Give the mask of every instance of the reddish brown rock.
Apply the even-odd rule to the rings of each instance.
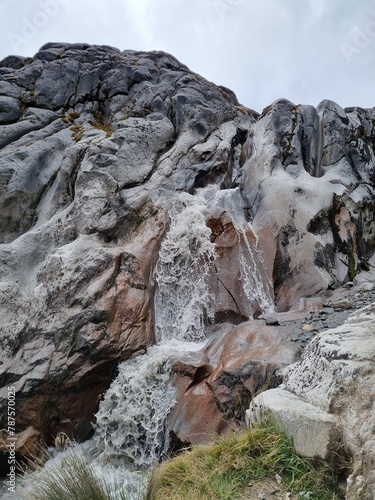
[[[76,240],[65,253],[60,250],[58,259],[52,254],[39,275],[40,309],[43,303],[50,315],[47,319],[45,311],[35,313],[33,320],[43,333],[31,338],[25,337],[23,348],[5,360],[1,368],[12,374],[16,394],[17,428],[21,431],[32,425],[39,434],[37,438],[50,444],[59,432],[65,432],[72,439],[83,440],[92,434],[93,417],[98,408],[101,395],[107,389],[116,369],[117,363],[130,357],[133,353],[154,343],[152,308],[152,285],[149,278],[156,254],[155,247],[159,242],[159,235],[164,225],[155,218],[139,227],[130,246],[119,247],[103,252],[94,240]],[[138,258],[130,251],[137,251]],[[67,302],[71,307],[64,309]],[[6,387],[2,391],[6,397]]]
[[[299,348],[291,342],[289,328],[284,326],[266,326],[262,320],[245,322],[237,326],[223,324],[214,334],[198,360],[190,364],[178,362],[173,366],[173,379],[177,392],[177,403],[169,418],[169,429],[177,444],[194,444],[211,441],[214,436],[228,429],[235,428],[243,422],[245,412],[251,399],[262,389],[278,385],[280,381],[280,369],[294,362],[299,357]]]
[[[211,241],[215,243],[217,257],[215,262],[216,274],[210,281],[210,288],[215,298],[215,308],[217,313],[226,314],[231,313],[235,315],[242,321],[249,318],[258,317],[266,308],[271,306],[273,294],[272,286],[263,266],[262,255],[257,252],[257,239],[250,225],[242,220],[239,227],[235,226],[232,218],[234,214],[224,210],[218,219],[208,218],[207,223],[212,232]],[[244,280],[245,275],[249,281]],[[244,269],[244,265],[249,266]]]

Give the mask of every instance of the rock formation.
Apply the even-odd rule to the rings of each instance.
[[[190,314],[187,329],[213,336],[203,352],[190,362],[176,361],[171,374],[180,396],[170,418],[170,429],[177,442],[192,442],[192,434],[205,434],[208,427],[200,426],[197,406],[208,411],[215,430],[221,430],[243,416],[243,407],[267,382],[272,388],[280,383],[280,369],[297,360],[303,341],[291,346],[293,334],[270,315],[300,308],[302,315],[323,305],[331,290],[372,270],[375,245],[374,202],[374,109],[342,108],[328,100],[315,108],[279,99],[259,114],[239,104],[234,93],[195,74],[168,53],[120,51],[112,47],[53,43],[44,46],[33,58],[9,57],[0,62],[0,386],[1,428],[6,428],[7,386],[17,389],[17,430],[50,443],[59,431],[82,441],[92,434],[91,423],[102,395],[116,375],[117,364],[154,344],[159,336],[155,318],[166,304],[172,311],[190,271],[199,299],[199,269],[209,290],[202,305],[197,298],[195,320]],[[160,281],[160,247],[169,251],[162,263],[174,279]],[[170,330],[186,328],[183,307],[179,319],[170,321]],[[193,263],[185,257],[188,253],[202,256]],[[313,342],[303,356],[315,352]],[[173,225],[178,214],[182,215],[179,227]],[[173,241],[167,240],[172,229],[176,229]]]
[[[348,478],[347,499],[362,498],[373,499],[375,490],[375,436],[374,432],[375,414],[375,343],[374,339],[375,321],[374,303],[352,313],[344,324],[333,329],[326,330],[317,335],[309,344],[303,354],[301,360],[289,366],[284,372],[284,385],[265,392],[255,398],[247,411],[247,420],[250,425],[255,421],[264,419],[271,413],[293,438],[296,449],[301,454],[312,457],[317,456],[334,459],[348,452],[352,458],[352,473]]]

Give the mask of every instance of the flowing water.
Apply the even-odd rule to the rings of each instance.
[[[207,214],[227,212],[236,230],[238,241],[238,257],[243,291],[250,303],[256,300],[263,311],[270,311],[273,307],[271,286],[263,281],[264,271],[259,267],[263,264],[256,242],[252,245],[247,235],[252,227],[245,217],[241,195],[238,189],[220,191],[217,187],[201,188],[194,196],[186,193],[178,194],[170,210],[170,228],[162,242],[154,275],[157,286],[154,304],[157,345],[148,348],[147,353],[120,364],[118,375],[106,393],[96,416],[95,433],[93,439],[82,445],[96,471],[103,476],[117,475],[126,484],[130,498],[138,496],[140,480],[137,471],[148,470],[168,453],[169,444],[165,426],[168,415],[175,402],[175,392],[170,383],[170,369],[176,359],[188,356],[189,352],[202,349],[204,345],[205,325],[214,319],[214,300],[207,280],[216,274],[215,262],[216,258],[215,244],[210,241],[211,231],[206,224]]]
[[[149,348],[147,354],[120,365],[118,376],[107,392],[96,417],[96,430],[97,448],[100,453],[100,459],[104,462],[110,459],[118,459],[131,468],[142,468],[150,466],[160,458],[168,448],[168,444],[165,439],[164,424],[166,416],[175,402],[174,392],[169,383],[169,376],[173,355],[166,346],[162,345]]]
[[[214,272],[215,246],[210,240],[211,231],[206,224],[205,212],[207,208],[205,200],[182,192],[172,208],[170,229],[162,243],[155,272],[157,287],[155,299],[155,317],[156,337],[158,342],[174,339],[185,341],[194,341],[204,338],[204,322],[214,317],[213,300],[207,283],[207,279],[210,273]]]
[[[169,382],[169,372],[174,361],[204,346],[204,326],[214,318],[214,299],[208,285],[208,277],[216,272],[215,267],[216,254],[215,244],[210,241],[211,231],[206,224],[207,214],[217,207],[228,214],[237,232],[238,238],[238,257],[240,264],[242,285],[249,302],[256,299],[265,312],[273,309],[272,288],[263,282],[263,277],[257,263],[262,261],[256,245],[252,249],[247,233],[251,227],[244,214],[239,189],[221,191],[215,187],[200,189],[195,196],[185,193],[179,194],[170,210],[170,227],[162,242],[154,275],[157,285],[154,304],[157,345],[149,348],[146,354],[121,364],[118,376],[107,392],[97,414],[95,445],[99,461],[118,460],[133,470],[149,468],[167,454],[169,442],[165,432],[165,423],[169,413],[175,402],[175,393]]]
[[[257,302],[262,312],[267,313],[274,311],[273,287],[264,268],[264,260],[262,254],[258,248],[258,240],[250,222],[246,219],[245,212],[244,202],[239,188],[224,190],[219,190],[215,187],[205,188],[202,194],[205,197],[207,205],[219,207],[228,215],[236,231],[237,237],[237,256],[240,266],[242,287],[250,308],[250,306],[253,302]],[[248,235],[250,232],[254,238],[256,243],[252,244]],[[248,317],[252,317],[251,309],[249,308],[247,312]]]

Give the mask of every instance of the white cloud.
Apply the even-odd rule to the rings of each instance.
[[[351,0],[258,0],[119,0],[16,0],[0,0],[0,58],[15,52],[25,55],[33,55],[41,45],[49,41],[84,42],[116,46],[122,50],[129,48],[143,50],[161,49],[171,53],[195,71],[218,84],[223,84],[233,89],[244,104],[258,110],[280,97],[285,97],[297,103],[308,103],[316,105],[324,98],[331,98],[343,106],[356,105],[371,107],[375,104],[372,88],[375,75],[374,55],[375,36],[368,36],[368,43],[354,53],[349,62],[343,51],[343,43],[353,44],[353,28],[364,30],[371,19],[375,22],[375,9],[371,0],[362,0],[361,9]],[[52,4],[58,5],[58,14],[49,16],[44,26],[42,13]],[[38,12],[40,27],[23,35],[28,23],[35,26]],[[12,33],[22,39],[18,45],[12,39]]]
[[[321,18],[325,10],[325,8],[327,4],[326,0],[309,0],[309,4],[312,14],[315,19]]]

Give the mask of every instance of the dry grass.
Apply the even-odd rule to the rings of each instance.
[[[110,137],[113,133],[113,127],[111,123],[98,120],[94,119],[96,120],[90,120],[89,123],[95,129],[104,131],[106,135],[105,136],[106,138]]]
[[[112,499],[111,492],[119,487],[98,477],[85,456],[77,448],[72,447],[58,459],[51,460],[45,464],[46,454],[43,459],[36,458],[28,464],[27,469],[30,471],[24,475],[21,486],[18,491],[18,499],[23,500],[106,500]],[[119,493],[116,498],[119,500],[126,500],[125,493]]]

